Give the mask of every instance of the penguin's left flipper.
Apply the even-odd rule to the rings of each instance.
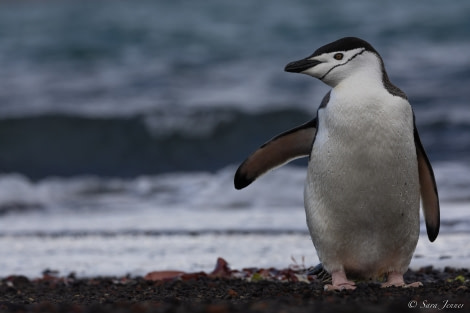
[[[260,176],[272,169],[281,166],[286,163],[295,159],[309,156],[311,152],[313,142],[316,132],[316,117],[315,119],[295,128],[280,134],[264,144],[244,161],[240,166],[237,171],[234,178],[234,184],[236,189],[241,189],[249,185]]]
[[[440,211],[438,193],[433,170],[420,140],[416,125],[414,127],[414,139],[417,153],[420,189],[423,209],[428,237],[432,243],[438,235],[440,226]]]

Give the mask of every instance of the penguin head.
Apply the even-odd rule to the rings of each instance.
[[[359,72],[367,72],[369,76],[373,73],[381,74],[384,69],[382,59],[376,50],[367,42],[359,38],[353,37],[346,37],[323,46],[318,49],[311,55],[301,60],[292,62],[286,65],[285,71],[306,74],[312,76],[321,80],[330,86],[334,87],[346,78],[350,77]]]

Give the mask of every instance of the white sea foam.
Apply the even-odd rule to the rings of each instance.
[[[1,175],[0,180],[0,203],[4,208],[16,204],[31,205],[31,210],[10,210],[0,216],[0,277],[15,273],[35,277],[47,268],[57,269],[64,275],[72,271],[82,276],[103,275],[142,275],[151,270],[178,269],[188,271],[210,271],[219,255],[226,258],[234,268],[255,266],[266,267],[288,267],[293,255],[298,261],[305,255],[308,265],[314,265],[318,260],[308,235],[302,197],[305,167],[286,166],[269,173],[241,192],[233,188],[234,167],[228,167],[215,173],[177,173],[131,179],[107,179],[94,177],[50,178],[35,182],[19,175]],[[461,164],[437,163],[435,169],[441,197],[441,232],[435,243],[428,243],[424,223],[421,224],[421,238],[411,267],[417,267],[426,265],[462,267],[469,263],[470,221],[469,201],[466,197],[469,185],[469,167]]]
[[[224,257],[235,270],[247,267],[255,267],[266,268],[270,267],[285,268],[294,263],[291,258],[307,267],[316,265],[319,261],[308,234],[284,234],[272,236],[253,234],[238,235],[234,234],[206,234],[193,236],[181,235],[160,236],[132,235],[123,234],[114,236],[76,236],[38,237],[4,236],[0,237],[0,253],[3,257],[0,261],[0,278],[13,274],[39,277],[44,269],[58,270],[62,276],[73,272],[80,276],[117,275],[142,275],[155,270],[179,270],[191,272],[203,271],[210,272],[214,267],[217,257]],[[470,257],[470,235],[466,234],[443,234],[433,243],[428,243],[426,236],[421,236],[414,256],[410,265],[412,269],[430,265],[441,269],[447,266],[468,268]]]

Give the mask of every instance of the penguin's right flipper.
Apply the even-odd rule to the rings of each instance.
[[[260,176],[272,169],[283,165],[295,159],[309,156],[311,152],[313,142],[316,132],[316,128],[317,120],[315,119],[295,128],[280,134],[264,144],[244,161],[240,166],[237,171],[234,178],[234,184],[236,189],[241,189],[249,185]]]
[[[438,235],[440,226],[440,209],[438,193],[435,179],[432,167],[430,163],[420,139],[416,126],[414,124],[414,137],[417,155],[419,176],[421,198],[428,237],[432,243]]]

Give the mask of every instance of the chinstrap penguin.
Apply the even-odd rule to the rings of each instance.
[[[307,176],[304,192],[304,202],[308,227],[319,258],[325,269],[332,275],[332,284],[324,287],[328,290],[355,289],[355,283],[346,277],[373,280],[386,276],[383,287],[394,286],[414,287],[422,285],[418,282],[405,284],[403,275],[407,270],[419,237],[419,209],[421,196],[428,237],[432,243],[439,233],[440,219],[438,193],[432,168],[421,143],[415,123],[414,113],[405,93],[390,82],[380,55],[367,41],[353,37],[346,37],[325,45],[306,58],[288,64],[284,71],[307,74],[319,79],[333,88],[324,97],[313,120],[277,136],[264,144],[242,163],[235,174],[234,183],[237,190],[246,187],[261,175],[296,158],[309,157]]]

